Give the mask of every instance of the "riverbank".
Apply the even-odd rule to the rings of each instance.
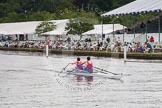
[[[48,51],[50,52],[48,53],[53,54],[57,54],[61,55],[59,54],[69,55],[84,56],[90,56],[105,57],[121,58],[124,58],[124,53],[122,52],[113,52],[101,51],[97,51],[81,50],[59,50],[53,49]],[[143,59],[154,60],[158,60],[162,59],[162,53],[142,53],[130,52],[132,53],[128,53],[127,56],[128,59]],[[18,51],[33,52],[45,52],[45,49],[29,48],[4,48],[0,47],[0,50],[7,51]]]

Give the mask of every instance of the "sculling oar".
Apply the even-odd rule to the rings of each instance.
[[[99,70],[99,69],[94,69],[96,71],[92,73],[103,73],[103,74],[109,74],[110,72],[107,72],[108,71],[102,70],[101,69]],[[111,74],[113,74],[113,75],[121,75],[116,73],[113,73],[111,72]],[[105,71],[104,73],[103,71]],[[100,71],[101,70],[101,71]]]
[[[108,72],[104,72],[97,70],[99,69],[93,69],[96,71],[92,73],[99,73],[110,74]]]
[[[62,73],[64,69],[65,71],[66,67],[70,66],[68,65],[72,63],[68,63],[63,69],[63,70],[59,72]]]
[[[96,67],[93,66],[93,67],[102,71],[104,71],[115,75],[119,75],[121,74],[114,73],[100,68]]]

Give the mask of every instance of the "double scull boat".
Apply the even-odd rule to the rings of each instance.
[[[64,73],[66,73],[70,75],[84,76],[89,76],[100,77],[104,78],[113,79],[121,80],[122,76],[122,74],[114,74],[106,72],[100,71],[95,71],[92,73],[86,72],[88,71],[80,70],[73,69],[71,70],[64,70]]]

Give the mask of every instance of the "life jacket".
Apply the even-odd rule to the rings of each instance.
[[[81,61],[77,61],[76,64],[76,69],[81,70],[83,70],[83,65],[82,67],[83,63]]]
[[[86,71],[90,72],[91,74],[93,71],[93,63],[91,61],[87,61]]]

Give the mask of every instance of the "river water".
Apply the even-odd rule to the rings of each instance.
[[[105,69],[115,73],[123,73],[123,77],[122,80],[116,80],[108,79],[93,77],[88,78],[82,77],[78,77],[70,75],[64,76],[62,74],[58,74],[69,62],[73,62],[76,60],[76,56],[56,55],[51,55],[47,58],[41,53],[34,53],[12,52],[8,52],[0,51],[0,108],[160,108],[162,105],[162,94],[161,96],[162,88],[162,64],[160,63],[148,62],[144,60],[140,62],[128,62],[124,63],[122,59],[109,58],[99,57],[91,57],[93,64],[97,67]],[[81,56],[81,58],[84,62],[86,60],[86,56]],[[67,68],[75,66],[70,65]]]

